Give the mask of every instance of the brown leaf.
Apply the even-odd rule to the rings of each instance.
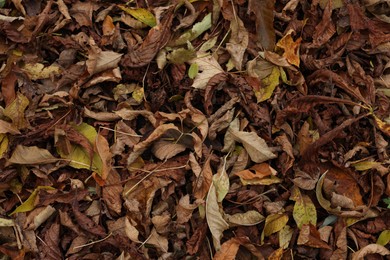
[[[60,242],[60,224],[55,222],[55,223],[51,224],[49,229],[45,232],[43,239],[44,243],[40,243],[40,255],[41,259],[60,259],[62,258],[62,254],[59,246]]]
[[[256,22],[256,35],[262,47],[266,50],[273,50],[275,43],[275,31],[273,26],[274,16],[275,0],[249,0],[248,7],[248,14],[254,14]]]
[[[352,256],[352,260],[357,260],[366,258],[364,257],[371,254],[379,254],[383,256],[387,256],[390,255],[390,251],[385,247],[377,244],[369,244],[353,254]]]
[[[138,48],[131,47],[131,51],[123,57],[122,62],[123,66],[135,68],[144,66],[150,63],[160,49],[164,47],[167,43],[169,39],[170,35],[170,31],[171,25],[173,18],[173,8],[172,6],[165,12],[167,13],[162,19],[159,24],[151,29],[146,37],[142,43]]]
[[[107,206],[112,212],[111,214],[115,214],[120,215],[122,209],[122,205],[123,203],[121,197],[122,191],[123,193],[123,188],[121,184],[121,178],[117,171],[115,169],[111,169],[109,173],[105,182],[105,184],[102,188],[102,193],[103,199],[105,202]]]
[[[73,202],[72,208],[73,210],[74,215],[78,225],[84,230],[92,234],[96,235],[100,237],[104,237],[107,235],[103,227],[97,224],[83,213],[79,211],[79,207],[77,202]]]
[[[305,245],[311,247],[318,248],[331,249],[331,248],[325,241],[321,240],[320,235],[320,234],[316,228],[316,227],[311,224],[303,224],[301,229],[299,235],[297,243],[299,245]]]

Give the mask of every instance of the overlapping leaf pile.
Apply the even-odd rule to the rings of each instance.
[[[390,101],[390,8],[388,2],[379,0],[365,1],[318,0],[310,1],[235,0],[201,1],[95,1],[61,0],[35,1],[0,1],[0,75],[1,79],[0,112],[0,253],[16,259],[179,259],[191,256],[201,259],[290,259],[294,257],[308,259],[380,259],[389,255],[390,227],[390,176],[389,171]]]

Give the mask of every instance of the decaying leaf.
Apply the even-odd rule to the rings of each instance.
[[[52,163],[58,161],[59,159],[54,157],[48,150],[36,147],[36,146],[29,147],[20,145],[18,145],[13,152],[11,157],[8,161],[9,163],[20,164],[30,165],[33,164],[39,164]]]

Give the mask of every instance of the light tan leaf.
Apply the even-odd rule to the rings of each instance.
[[[107,70],[116,68],[123,54],[118,53],[111,51],[103,51],[99,48],[97,46],[93,46],[90,49],[89,54],[87,62],[86,60],[87,69],[90,75],[93,75],[100,72]]]
[[[210,165],[210,161],[211,157],[208,157],[204,164],[200,174],[199,175],[195,180],[193,185],[193,189],[194,197],[198,199],[204,199],[208,192],[212,183],[213,174],[212,169]]]
[[[236,17],[236,19],[231,20],[230,23],[230,27],[231,33],[230,38],[228,43],[226,43],[226,50],[230,53],[231,57],[231,58],[236,69],[240,71],[242,69],[242,65],[244,54],[248,45],[249,39],[249,34],[244,25],[244,24],[240,18]]]
[[[188,222],[192,215],[193,210],[197,208],[199,206],[196,204],[190,204],[190,198],[188,194],[187,194],[180,199],[178,204],[176,208],[177,218],[177,222],[178,224],[182,224]]]
[[[253,132],[249,132],[239,131],[232,127],[229,127],[228,130],[234,140],[243,144],[244,148],[246,149],[250,157],[254,162],[259,163],[275,158],[276,158],[276,155],[272,153],[272,152],[264,140],[255,133]],[[232,123],[235,121],[238,121],[237,117]]]
[[[241,243],[235,238],[233,238],[223,243],[220,249],[215,255],[213,259],[214,260],[235,260],[239,247]]]
[[[40,63],[27,63],[29,64],[25,64],[23,68],[22,68],[29,76],[31,80],[45,79],[48,78],[52,75],[57,76],[61,73],[61,68],[57,65],[53,64],[47,67]]]
[[[284,249],[287,249],[290,243],[292,236],[294,232],[294,228],[293,230],[289,225],[286,225],[280,230],[279,235],[279,246]]]
[[[4,134],[9,133],[14,135],[19,134],[20,134],[20,132],[15,126],[10,123],[3,120],[0,120],[0,134]]]
[[[220,241],[222,237],[224,231],[229,228],[229,224],[225,221],[221,213],[221,210],[217,200],[217,196],[216,189],[214,185],[211,185],[207,196],[206,203],[206,218],[208,226],[212,235],[213,239],[214,248],[218,251],[220,249],[221,245]]]
[[[10,163],[19,164],[24,164],[28,165],[33,164],[39,164],[52,163],[58,161],[59,159],[53,156],[49,151],[45,149],[39,148],[35,146],[30,147],[21,145],[17,145],[15,149],[12,154],[11,158],[7,161]]]
[[[171,129],[176,130],[180,132],[178,128],[173,124],[169,123],[171,124],[164,124],[159,126],[149,135],[147,139],[135,145],[133,151],[130,155],[127,160],[127,164],[129,165],[134,162],[137,158],[139,156],[156,140],[160,138],[166,131]]]
[[[30,212],[26,220],[25,227],[28,229],[36,230],[39,226],[45,222],[55,211],[56,213],[56,209],[49,205],[45,207],[36,208],[31,212]]]
[[[138,237],[139,235],[139,231],[132,225],[131,220],[129,220],[126,216],[125,221],[125,232],[128,238],[134,242],[138,243],[139,241]]]
[[[207,84],[212,77],[220,73],[223,73],[224,71],[218,62],[213,56],[205,54],[205,53],[197,52],[197,57],[188,62],[191,64],[195,63],[198,65],[199,71],[194,80],[192,87],[198,89],[205,89],[207,85]]]
[[[98,172],[98,173],[103,181],[106,180],[112,168],[112,154],[110,150],[108,142],[105,137],[104,138],[101,134],[97,134],[95,142],[95,148],[96,152],[99,156],[102,162],[102,167],[100,172]]]
[[[213,177],[213,184],[214,184],[217,196],[217,200],[218,202],[222,202],[229,190],[230,185],[229,178],[229,177],[226,171],[226,159],[227,155],[223,158],[223,162],[220,166],[217,172]]]
[[[366,258],[364,257],[371,254],[379,254],[383,256],[390,255],[390,251],[385,247],[377,244],[369,244],[353,254],[352,256],[352,260],[358,260]]]
[[[182,152],[186,150],[186,146],[175,142],[162,140],[157,140],[159,141],[154,142],[152,148],[152,152],[154,156],[161,160],[169,159]]]
[[[149,238],[146,243],[155,246],[156,248],[157,249],[165,253],[168,252],[168,239],[165,237],[158,234],[155,228],[154,227]]]
[[[251,210],[244,213],[237,213],[233,215],[225,214],[225,218],[227,222],[229,222],[231,227],[234,226],[249,226],[256,225],[264,221],[264,216],[262,215],[258,212],[253,210]]]

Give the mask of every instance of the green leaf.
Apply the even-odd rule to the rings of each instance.
[[[184,33],[173,42],[174,43],[169,45],[174,46],[182,45],[187,43],[187,41],[191,41],[195,39],[200,35],[207,30],[211,28],[211,13],[210,13],[204,17],[202,21],[197,23],[189,30]]]
[[[386,230],[382,231],[378,238],[377,242],[375,243],[383,246],[384,246],[388,244],[390,241],[390,230]]]
[[[188,61],[196,57],[196,53],[195,50],[191,49],[181,48],[176,48],[171,52],[167,54],[167,58],[171,63],[176,64],[183,64]]]
[[[197,63],[192,63],[190,67],[188,72],[188,76],[192,79],[193,79],[197,76],[199,69],[199,67]]]
[[[31,194],[28,199],[19,206],[11,213],[9,214],[12,215],[18,213],[31,211],[32,210],[35,208],[35,203],[39,190],[43,190],[41,189],[48,190],[55,190],[55,188],[48,186],[38,186]]]
[[[148,10],[143,8],[129,8],[122,5],[118,5],[118,7],[124,11],[132,16],[139,21],[151,27],[157,26],[156,25],[156,19],[152,13]]]
[[[0,0],[0,8],[3,8],[5,6],[6,0]]]
[[[387,204],[387,208],[390,208],[390,197],[386,198],[382,200]]]

